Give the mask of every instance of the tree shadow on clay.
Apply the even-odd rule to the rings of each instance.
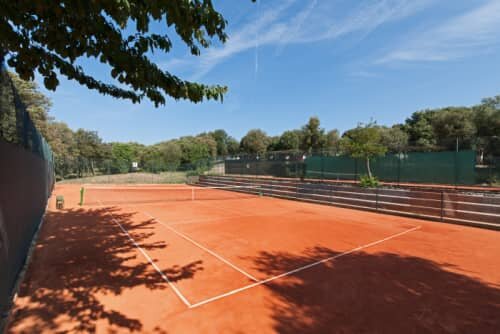
[[[119,295],[127,289],[142,286],[152,290],[169,288],[165,281],[141,255],[125,233],[115,223],[120,223],[137,243],[145,250],[167,249],[168,245],[163,242],[148,242],[153,233],[153,220],[139,221],[134,218],[135,213],[124,213],[114,208],[95,208],[86,210],[82,209],[74,209],[47,213],[44,225],[28,270],[20,289],[19,298],[27,298],[28,302],[18,303],[14,309],[9,326],[9,332],[38,332],[45,331],[62,333],[79,331],[84,332],[95,332],[96,322],[104,319],[116,328],[121,328],[130,331],[140,331],[143,326],[140,319],[134,319],[104,305],[96,295]],[[186,265],[160,268],[172,282],[193,278],[197,271],[203,270],[202,261],[195,261]]]

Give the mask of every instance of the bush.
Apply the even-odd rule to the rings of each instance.
[[[488,184],[494,186],[492,185],[496,185],[500,183],[499,180],[500,182],[498,175],[494,174],[490,176],[489,176],[487,180],[487,182]]]
[[[186,172],[186,176],[188,177],[199,176],[201,174],[199,170],[190,170]]]
[[[379,182],[377,178],[375,177],[371,177],[371,178],[367,175],[362,175],[360,178],[360,183],[359,183],[361,187],[366,187],[368,188],[377,187],[379,186]]]
[[[189,170],[186,172],[186,176],[190,177],[193,176],[198,176],[207,174],[208,170],[205,168],[199,167],[193,170]]]
[[[110,170],[112,174],[121,174],[128,173],[130,170],[130,162],[126,160],[120,159],[114,159],[112,162]]]

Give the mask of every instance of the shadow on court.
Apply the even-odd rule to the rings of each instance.
[[[48,213],[30,265],[20,290],[18,301],[10,321],[10,331],[35,332],[47,331],[52,332],[95,332],[97,321],[104,319],[116,327],[132,331],[140,331],[143,325],[139,319],[133,319],[103,304],[99,296],[120,295],[127,289],[142,286],[148,289],[165,289],[169,286],[142,256],[124,233],[112,221],[112,217],[125,227],[133,238],[146,250],[165,249],[169,246],[162,242],[148,243],[147,239],[152,236],[151,221],[134,221],[132,214],[121,213],[112,208],[103,208],[90,210],[78,209]],[[204,269],[200,260],[181,267],[160,268],[173,281],[193,278],[196,272]]]
[[[369,254],[365,253],[354,253],[320,265],[265,285],[273,294],[272,304],[274,328],[278,333],[483,333],[497,333],[500,326],[500,286],[490,286],[466,276],[447,271],[445,265],[415,257],[406,257],[388,253]],[[256,269],[269,276],[278,275],[292,268],[296,268],[309,263],[338,254],[330,249],[314,248],[305,251],[303,256],[297,256],[286,253],[271,253],[263,252],[253,260]]]

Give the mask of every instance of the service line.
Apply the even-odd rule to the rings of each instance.
[[[242,269],[233,264],[221,256],[209,249],[194,240],[186,235],[178,231],[168,224],[163,222],[149,213],[144,211],[143,214],[156,221],[182,238],[193,244],[199,248],[210,254],[219,260],[223,262],[229,266],[257,283],[259,280],[250,274],[246,272]]]
[[[363,245],[342,253],[315,262],[292,270],[251,284],[242,287],[207,299],[191,305],[190,304],[189,308],[195,308],[218,300],[250,289],[270,282],[286,276],[292,275],[301,271],[305,270],[323,263],[328,262],[361,250],[374,246],[403,235],[412,232],[421,228],[421,226],[417,226],[401,232],[379,240]]]

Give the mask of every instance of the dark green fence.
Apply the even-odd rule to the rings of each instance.
[[[47,201],[54,184],[54,173],[52,153],[49,146],[34,125],[3,66],[0,69],[0,155],[1,159],[0,168],[0,333],[9,312],[13,291],[26,259],[33,237],[39,226],[46,207]]]
[[[298,178],[304,176],[304,153],[300,152],[269,152],[265,154],[243,154],[225,158],[224,169],[225,174],[251,175],[260,176],[289,177]]]
[[[471,149],[462,151],[422,152],[411,152],[396,154],[389,154],[371,160],[371,171],[380,181],[399,183],[418,183],[460,185],[496,185],[500,180],[500,158],[489,157],[481,163],[477,163],[477,153]],[[367,174],[366,164],[364,160],[351,158],[346,156],[336,156],[330,152],[326,152],[311,154],[300,152],[269,152],[262,155],[242,155],[227,157],[224,164],[224,175],[266,176],[292,178],[302,178],[346,181],[351,180],[359,180],[360,176]]]
[[[479,183],[486,183],[491,184],[500,185],[500,157],[489,156],[484,159],[483,163],[476,166],[476,176]]]
[[[482,182],[484,178],[479,175],[476,166],[476,153],[471,150],[455,152],[412,152],[396,154],[390,154],[372,160],[370,164],[373,173],[379,180],[388,182],[407,183],[457,184],[464,185],[474,185]],[[341,156],[312,155],[305,160],[307,178],[349,180],[357,180],[362,175],[367,175],[366,162],[362,160]]]

